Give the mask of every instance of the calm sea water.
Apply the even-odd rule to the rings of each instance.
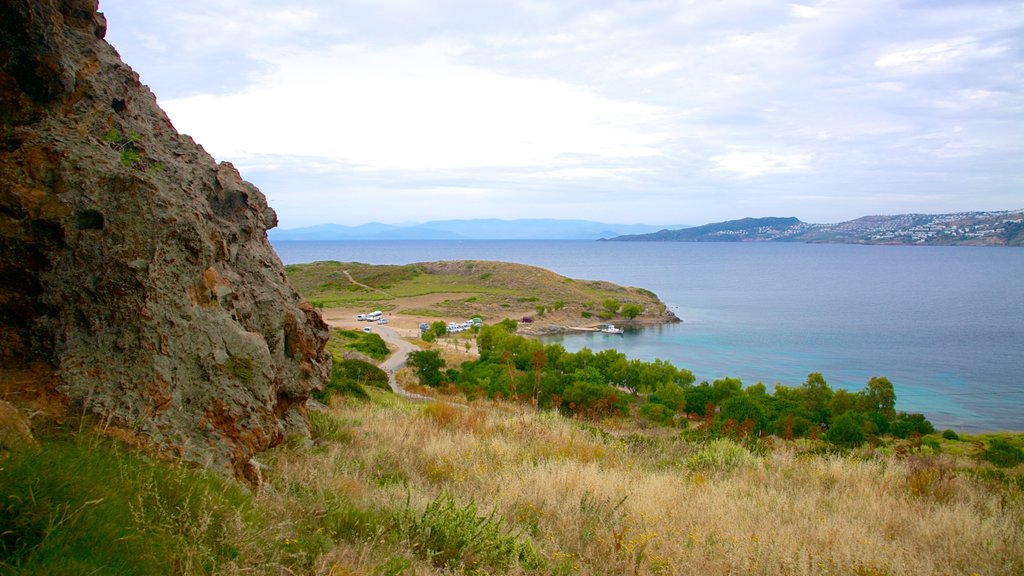
[[[1024,249],[949,247],[909,247],[764,243],[623,243],[576,241],[527,241],[351,242],[276,242],[274,246],[285,263],[333,260],[386,264],[455,259],[499,260],[537,265],[574,278],[604,280],[653,290],[685,322],[627,332],[623,337],[588,333],[551,338],[571,350],[616,348],[631,357],[649,360],[660,358],[692,370],[699,380],[731,376],[752,383],[799,385],[809,372],[822,372],[831,386],[859,391],[872,376],[882,375],[894,382],[899,410],[924,412],[938,427],[969,431],[1006,429],[1024,431]]]

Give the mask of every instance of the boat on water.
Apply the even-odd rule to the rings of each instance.
[[[600,332],[607,334],[615,334],[622,335],[624,331],[620,328],[618,328],[611,324],[609,324],[601,328]]]

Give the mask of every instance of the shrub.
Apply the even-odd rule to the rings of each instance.
[[[315,440],[323,440],[346,443],[351,442],[352,438],[352,434],[343,423],[340,419],[326,412],[315,410],[310,410],[307,415],[311,437]]]
[[[841,446],[848,447],[856,447],[862,445],[865,440],[865,435],[862,428],[861,415],[856,413],[847,412],[835,419],[825,437],[830,443]]]
[[[1024,450],[1000,438],[994,438],[989,441],[989,445],[984,455],[985,459],[995,465],[1001,467],[1012,467],[1024,462]]]
[[[955,441],[959,441],[959,436],[954,430],[950,429],[945,429],[942,433],[942,437],[947,440]]]
[[[925,418],[923,414],[917,413],[908,414],[900,412],[897,416],[891,427],[892,435],[901,438],[907,438],[915,432],[921,435],[934,434],[935,430],[932,424]]]
[[[439,568],[454,570],[507,570],[517,564],[536,567],[539,563],[539,558],[529,543],[520,541],[518,535],[505,527],[505,522],[492,511],[488,516],[480,516],[474,501],[460,507],[450,493],[442,492],[418,515],[407,507],[398,517],[399,530],[408,540],[413,550]]]
[[[435,387],[439,386],[443,383],[444,377],[442,370],[446,367],[445,362],[438,352],[430,350],[419,350],[411,352],[407,355],[407,364],[414,369],[421,384],[428,386]]]
[[[358,332],[355,341],[346,344],[345,347],[362,353],[378,361],[387,358],[391,353],[383,339],[379,334],[373,333],[364,333]]]
[[[727,399],[722,403],[718,418],[719,421],[735,420],[737,422],[744,422],[750,420],[754,422],[754,432],[764,429],[767,419],[765,411],[762,405],[753,398],[745,394],[740,394]]]
[[[621,312],[623,316],[630,319],[634,319],[643,312],[643,308],[641,305],[634,303],[627,303],[622,306]]]
[[[335,358],[332,361],[332,371],[330,380],[321,391],[314,392],[313,397],[318,401],[325,404],[329,404],[331,398],[336,395],[363,398],[368,398],[368,394],[360,383],[373,381],[373,385],[379,386],[382,378],[385,386],[387,385],[387,376],[382,370],[368,363],[356,360],[339,360]]]
[[[639,409],[640,416],[647,420],[664,425],[668,425],[672,424],[674,420],[675,412],[662,404],[654,402],[648,402],[641,405]]]
[[[713,440],[706,445],[702,449],[687,460],[688,467],[694,470],[714,468],[723,469],[745,465],[753,461],[754,457],[746,448],[729,439],[720,438]]]

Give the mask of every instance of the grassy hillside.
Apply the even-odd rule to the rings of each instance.
[[[490,261],[444,261],[397,266],[354,263],[326,262],[287,266],[286,271],[298,291],[316,305],[328,308],[375,309],[419,316],[467,318],[473,316],[494,320],[525,315],[559,317],[567,321],[591,317],[595,323],[604,315],[606,320],[623,319],[622,310],[609,315],[604,304],[608,301],[638,305],[640,319],[667,319],[665,305],[652,293],[644,289],[623,287],[608,282],[570,279],[538,267]]]
[[[1019,476],[977,460],[973,442],[941,440],[942,454],[928,448],[907,452],[894,446],[828,454],[809,441],[742,444],[726,439],[701,439],[672,428],[645,428],[628,419],[583,422],[516,404],[481,402],[467,406],[410,402],[371,388],[369,400],[336,399],[328,411],[311,413],[312,440],[295,437],[262,456],[264,483],[258,493],[175,464],[155,461],[113,441],[55,431],[41,434],[42,449],[4,455],[0,471],[0,573],[37,574],[443,574],[858,574],[863,575],[1024,574],[1024,507]]]

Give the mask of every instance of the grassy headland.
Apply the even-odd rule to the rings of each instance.
[[[594,325],[602,322],[629,323],[664,323],[678,320],[654,294],[641,288],[625,287],[603,281],[571,279],[538,267],[490,261],[444,261],[402,265],[372,265],[357,263],[323,262],[286,266],[289,278],[299,291],[317,307],[355,312],[378,309],[409,318],[463,320],[477,315],[490,323],[505,318],[515,319],[530,318],[536,327],[568,327]]]

